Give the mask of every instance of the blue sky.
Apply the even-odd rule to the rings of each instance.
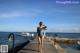
[[[53,32],[80,32],[80,3],[78,4],[59,4],[55,2],[60,0],[0,0],[0,31],[36,31],[36,27],[38,26],[39,21],[43,21],[46,26],[47,24],[48,30],[46,31]]]

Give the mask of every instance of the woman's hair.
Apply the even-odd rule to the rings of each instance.
[[[39,22],[39,26],[41,26],[43,23],[44,22]]]

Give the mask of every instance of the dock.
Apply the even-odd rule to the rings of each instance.
[[[19,45],[14,48],[11,49],[11,51],[10,49],[8,53],[71,53],[75,52],[76,53],[80,53],[80,51],[78,50],[71,49],[73,48],[69,46],[67,45],[77,46],[75,45],[80,45],[80,39],[75,39],[65,38],[51,37],[45,36],[43,42],[43,48],[39,48],[41,49],[39,51],[38,44],[38,37],[34,37],[34,38],[24,43]],[[69,47],[67,47],[63,46],[65,47],[62,46],[63,44],[68,46]],[[13,34],[13,36],[14,36],[14,35]]]
[[[51,42],[50,42],[48,38],[44,38],[43,45],[43,49],[42,47],[41,52],[38,51],[38,41],[36,37],[35,39],[31,41],[28,45],[25,45],[22,49],[17,52],[19,53],[58,53],[58,52]]]

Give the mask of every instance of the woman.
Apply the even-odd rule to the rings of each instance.
[[[47,28],[44,24],[43,26],[43,22],[39,22],[39,26],[37,28],[38,40],[38,47],[40,50],[43,46],[43,40],[44,30]]]

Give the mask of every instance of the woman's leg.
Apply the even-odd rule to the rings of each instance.
[[[41,48],[43,48],[43,35],[41,38]]]
[[[40,37],[38,37],[38,49],[40,52],[40,48],[41,42]]]

